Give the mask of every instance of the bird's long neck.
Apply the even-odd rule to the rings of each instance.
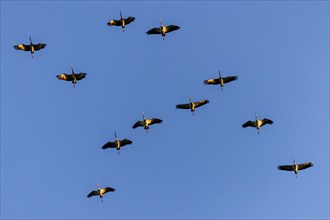
[[[122,16],[121,10],[120,12],[120,19],[123,19]]]
[[[30,36],[29,37],[30,45],[32,45],[32,40]]]

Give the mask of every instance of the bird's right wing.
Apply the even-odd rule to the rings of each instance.
[[[238,77],[236,76],[227,76],[229,77],[224,77],[223,80],[224,83],[227,83],[238,79]]]
[[[120,20],[114,20],[114,19],[110,21],[106,24],[108,25],[111,26],[115,25],[113,26],[121,26],[121,24]]]
[[[116,148],[116,143],[114,142],[108,142],[102,146],[102,149],[112,148]]]
[[[106,187],[104,188],[105,192],[105,193],[109,192],[113,192],[116,190],[114,188],[110,187]]]
[[[135,19],[135,17],[129,17],[125,19],[124,18],[125,24],[128,24],[134,21]]]
[[[15,45],[14,48],[18,50],[28,51],[32,50],[31,49],[30,45],[20,44],[19,45]]]
[[[153,34],[161,34],[161,29],[159,28],[153,28],[146,32],[148,35]]]
[[[144,126],[144,122],[142,121],[138,121],[131,127],[134,129],[140,126]]]
[[[253,121],[249,121],[245,122],[242,126],[244,128],[251,126],[252,127],[256,127],[256,123]]]
[[[39,50],[45,48],[46,46],[46,44],[40,43],[39,44],[35,44],[33,45],[35,50]]]
[[[75,74],[76,80],[80,80],[86,77],[87,74],[82,72],[78,74]]]
[[[99,195],[99,191],[97,190],[95,191],[90,192],[87,196],[89,198],[96,195]]]
[[[199,107],[209,103],[209,100],[201,100],[199,101],[194,103],[195,105],[195,107]]]
[[[128,139],[123,139],[125,140],[120,141],[122,146],[134,143],[132,141]]]
[[[161,123],[163,120],[156,118],[151,118],[150,121],[150,125],[157,123]]]
[[[261,126],[265,125],[266,124],[273,124],[273,121],[269,119],[265,118],[262,120],[262,122]]]
[[[180,104],[176,105],[176,108],[179,109],[190,109],[190,104]]]
[[[279,170],[290,171],[294,171],[294,166],[292,165],[281,165],[277,167]]]
[[[205,85],[215,85],[220,83],[220,81],[217,77],[217,79],[211,79],[205,80],[203,81]]]
[[[298,169],[301,170],[311,167],[314,165],[312,162],[308,162],[306,163],[298,164]]]
[[[170,32],[180,29],[180,27],[175,25],[170,25],[166,27],[168,33],[169,32]]]

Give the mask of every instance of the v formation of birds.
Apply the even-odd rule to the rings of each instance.
[[[170,25],[166,26],[162,24],[162,20],[160,17],[160,27],[154,27],[145,33],[149,35],[154,34],[162,35],[164,41],[166,34],[180,29],[180,27],[176,25]],[[70,81],[75,88],[77,81],[84,79],[87,74],[83,72],[77,73],[74,72],[73,66],[71,66],[71,74],[63,73],[56,76],[59,80]],[[239,76],[232,76],[222,77],[220,70],[219,72],[219,76],[216,78],[207,79],[202,82],[206,85],[219,85],[223,91],[224,84],[237,80]],[[287,165],[281,165],[277,167],[279,170],[288,171],[293,171],[297,175],[299,170],[302,170],[314,166],[313,162],[307,162],[299,164],[293,158],[293,164]],[[43,43],[33,44],[30,36],[29,38],[30,44],[19,44],[14,46],[15,49],[25,51],[30,51],[32,58],[34,57],[34,52],[45,48],[46,44]],[[119,155],[120,148],[133,143],[131,140],[127,139],[119,140],[115,131],[114,135],[116,140],[105,143],[101,149],[116,148]],[[209,100],[201,100],[194,102],[189,96],[189,101],[190,102],[176,105],[176,109],[187,109],[191,111],[194,116],[195,109],[209,103]],[[243,128],[250,127],[256,127],[258,134],[261,127],[267,124],[273,124],[273,121],[267,118],[260,120],[256,114],[255,116],[255,120],[246,121],[242,126]],[[139,127],[143,127],[147,133],[150,125],[162,123],[162,119],[154,118],[147,119],[143,113],[142,113],[143,120],[138,121],[131,127],[134,129]],[[123,18],[120,11],[120,19],[116,20],[114,19],[109,21],[106,25],[113,26],[121,26],[123,33],[125,30],[125,26],[129,24],[135,20],[135,17],[131,17]],[[86,196],[89,198],[93,196],[99,196],[103,203],[103,195],[109,192],[113,192],[116,190],[111,187],[100,188],[98,184],[96,184],[98,189],[91,192]]]

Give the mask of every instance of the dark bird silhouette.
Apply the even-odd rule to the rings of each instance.
[[[191,97],[189,97],[189,100],[190,102],[186,104],[180,104],[176,105],[176,108],[179,109],[190,109],[194,116],[195,107],[196,108],[197,108],[206,104],[209,103],[209,100],[202,100],[195,102],[192,101]]]
[[[33,58],[34,52],[42,49],[46,47],[46,44],[43,43],[35,44],[32,43],[31,37],[29,37],[30,43],[29,45],[21,44],[15,45],[14,48],[18,50],[29,51],[31,52],[32,59]]]
[[[309,168],[313,166],[314,166],[313,162],[308,162],[300,164],[298,164],[296,163],[294,157],[293,160],[293,165],[281,165],[277,167],[279,170],[288,171],[294,171],[294,172],[297,178],[298,172],[300,170],[301,170]]]
[[[138,127],[144,127],[144,128],[148,133],[149,127],[149,126],[154,124],[161,123],[162,123],[163,120],[156,118],[146,119],[144,115],[144,111],[143,113],[142,111],[143,121],[138,121],[131,127],[134,129]]]
[[[222,78],[221,73],[219,69],[219,78],[214,79],[210,79],[206,80],[203,81],[205,85],[220,85],[222,90],[223,90],[224,84],[238,79],[238,77],[237,76],[233,76],[223,77]]]
[[[243,128],[250,127],[256,127],[256,128],[258,132],[259,135],[259,131],[260,127],[265,125],[266,124],[273,124],[273,121],[269,119],[265,118],[261,120],[260,121],[255,113],[255,116],[256,120],[254,121],[249,121],[245,122],[242,126]]]
[[[135,17],[129,17],[125,19],[122,16],[121,10],[120,12],[120,19],[118,20],[114,20],[114,19],[108,22],[107,25],[112,26],[121,26],[124,33],[125,29],[125,25],[127,25],[135,20]]]
[[[175,25],[164,26],[162,23],[162,19],[160,17],[160,27],[156,28],[156,27],[151,29],[145,33],[149,34],[147,35],[154,34],[161,34],[161,35],[163,38],[164,41],[166,34],[167,33],[180,29],[180,27]]]
[[[93,196],[98,196],[100,197],[102,202],[103,202],[103,195],[109,192],[114,192],[115,190],[115,189],[110,187],[100,188],[98,184],[96,182],[96,184],[98,188],[98,190],[93,191],[88,194],[87,197],[89,198]]]
[[[102,149],[112,148],[116,148],[118,152],[119,155],[119,152],[120,148],[126,145],[134,143],[131,140],[127,139],[119,140],[117,137],[116,132],[114,133],[115,137],[115,141],[113,142],[108,142],[102,146]]]
[[[74,71],[72,65],[71,66],[72,73],[70,74],[63,73],[56,76],[59,80],[71,81],[74,87],[77,82],[77,81],[81,80],[86,77],[87,74],[82,72],[81,72],[78,74],[74,73]]]

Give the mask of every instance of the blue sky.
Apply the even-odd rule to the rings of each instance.
[[[329,1],[163,1],[159,2],[143,1],[1,1],[1,219],[92,219],[173,218],[256,219],[329,219]],[[297,179],[293,173],[276,170],[278,165],[291,164],[294,157],[298,163],[313,161],[315,166],[299,173]],[[218,86],[204,86],[203,80],[217,77],[219,68],[224,76],[237,75],[238,80],[226,85],[223,92]],[[144,34],[147,30],[159,26],[160,16],[165,25],[174,24],[180,26],[180,30],[168,34],[163,42],[161,36]],[[70,73],[70,64],[78,72],[86,72],[88,76],[73,88],[70,82],[60,81],[55,76],[61,73]],[[254,113],[273,120],[275,124],[262,127],[259,136],[255,129],[240,127],[245,121],[254,119]],[[141,112],[145,112],[146,117],[162,118],[164,123],[151,126],[148,134],[142,129],[133,130],[131,126],[142,117]],[[29,35],[34,43],[47,43],[46,49],[35,52],[34,60],[28,52],[14,50],[13,46],[20,43],[27,44]],[[120,155],[113,149],[101,150],[103,144],[114,139],[115,130],[120,139],[129,138],[134,143],[121,149]],[[210,103],[196,110],[194,117],[189,111],[175,109],[175,105],[188,102],[190,95],[193,100],[208,99]],[[96,188],[96,183],[115,188],[117,192],[106,194],[103,203],[96,197],[87,199],[87,194]],[[110,27],[105,24],[113,18],[118,19],[120,9],[124,17],[133,16],[137,19],[127,26],[124,33],[120,27]]]

